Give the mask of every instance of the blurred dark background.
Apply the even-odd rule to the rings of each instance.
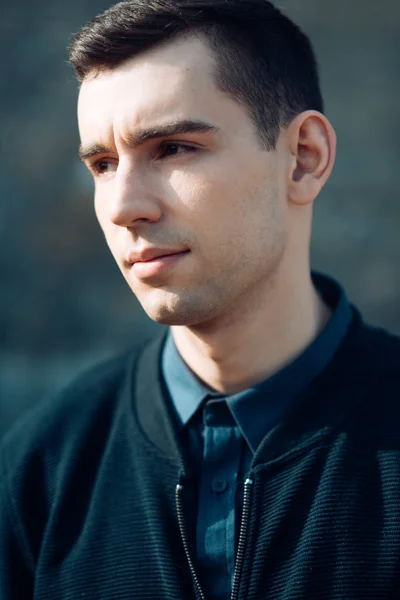
[[[34,0],[3,4],[0,17],[0,38],[2,65],[0,104],[1,108],[0,299],[0,437],[18,416],[41,399],[55,392],[89,365],[153,334],[159,328],[148,320],[122,278],[105,245],[92,208],[92,182],[77,158],[78,134],[76,122],[77,86],[71,69],[67,65],[66,45],[72,33],[111,3],[100,0]],[[300,0],[282,0],[278,4],[304,28],[313,41],[319,57],[327,114],[338,132],[338,159],[334,174],[316,206],[312,255],[314,267],[336,276],[369,321],[400,334],[400,199],[398,188],[400,161],[400,6],[399,0]]]

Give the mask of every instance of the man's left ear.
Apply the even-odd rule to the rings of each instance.
[[[332,126],[326,117],[317,111],[308,111],[300,114],[291,122],[287,129],[287,139],[291,158],[288,176],[288,197],[291,202],[300,206],[312,203],[318,195],[328,179],[333,169],[336,155],[336,135]]]

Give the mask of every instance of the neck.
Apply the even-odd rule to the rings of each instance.
[[[191,327],[178,326],[172,327],[174,341],[183,359],[195,374],[209,387],[224,394],[234,394],[254,386],[274,374],[301,354],[318,335],[328,322],[331,312],[318,295],[313,284],[308,270],[304,275],[287,279],[279,274],[263,293],[251,298],[251,294],[247,293],[244,302],[237,302],[234,311],[219,317],[211,322]]]

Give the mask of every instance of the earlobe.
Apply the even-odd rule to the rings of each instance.
[[[287,130],[289,147],[291,158],[288,176],[288,190],[289,200],[296,205],[307,205],[314,201],[327,181],[333,169],[336,152],[336,136],[332,126],[323,114],[314,111],[308,111],[301,114],[292,121]]]

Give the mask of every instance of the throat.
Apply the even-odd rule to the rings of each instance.
[[[174,340],[181,357],[198,378],[208,387],[220,393],[232,395],[253,387],[270,377],[295,360],[314,340],[325,327],[332,314],[330,308],[325,304],[312,287],[309,301],[303,305],[307,310],[270,314],[256,315],[251,319],[243,319],[213,330],[197,329],[177,326],[172,328]]]

